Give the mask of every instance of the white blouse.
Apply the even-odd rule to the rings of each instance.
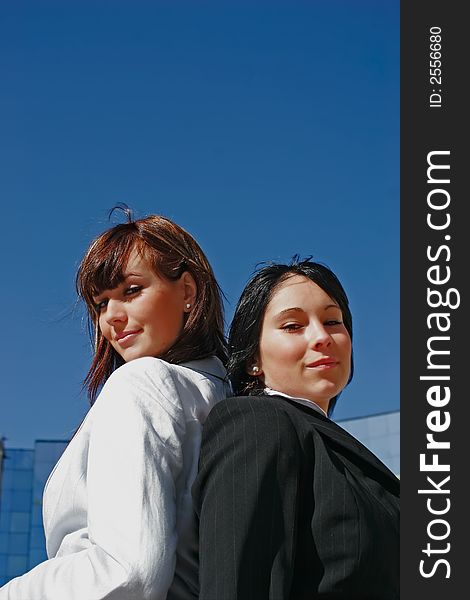
[[[211,407],[227,395],[228,389],[224,382],[225,370],[219,359],[214,357],[176,366],[155,358],[140,358],[123,365],[111,375],[48,479],[44,494],[43,513],[48,559],[24,575],[14,579],[0,589],[0,600],[138,600],[183,599],[197,596],[198,586],[197,540],[191,500],[191,487],[197,471],[202,425]]]

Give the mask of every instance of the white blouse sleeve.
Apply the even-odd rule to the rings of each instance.
[[[182,448],[185,431],[184,413],[168,365],[159,361],[144,358],[128,363],[114,372],[105,385],[94,406],[89,445],[86,486],[88,495],[88,527],[83,533],[85,550],[61,556],[60,547],[57,556],[42,563],[26,574],[11,581],[0,590],[0,600],[159,600],[165,598],[174,575],[177,538],[176,529],[176,480],[182,468]]]

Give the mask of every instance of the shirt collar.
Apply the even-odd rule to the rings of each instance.
[[[327,413],[313,401],[301,398],[293,397],[289,395],[270,388],[265,386],[264,393],[268,395],[274,395],[283,397],[313,409],[319,412],[323,415],[328,417]]]

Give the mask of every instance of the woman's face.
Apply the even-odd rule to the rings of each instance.
[[[184,313],[190,310],[186,307],[187,303],[193,305],[196,293],[196,285],[191,275],[187,271],[176,281],[170,281],[156,274],[146,259],[141,256],[137,251],[133,251],[125,268],[123,282],[115,288],[105,290],[93,298],[99,315],[99,326],[102,334],[126,363],[140,357],[161,355],[173,345],[182,330],[184,322]]]
[[[281,283],[267,306],[263,322],[257,359],[254,363],[260,368],[259,375],[266,386],[289,395],[313,401],[326,412],[330,401],[334,397],[345,387],[349,378],[351,365],[351,339],[342,320],[342,313],[337,303],[318,285],[304,276],[296,275]]]

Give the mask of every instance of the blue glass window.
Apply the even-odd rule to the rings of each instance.
[[[5,469],[2,475],[2,488],[3,492],[10,490],[12,486],[13,476],[13,472],[11,469],[9,470],[5,468]]]
[[[17,554],[15,555],[23,554],[27,554],[29,550],[29,537],[27,533],[12,533],[9,537],[8,549],[10,554]]]
[[[5,510],[6,511],[2,510],[1,512],[0,510],[0,531],[3,531],[8,532],[10,527],[10,512]]]
[[[29,559],[28,570],[32,569],[33,568],[40,563],[46,560],[47,556],[46,552],[44,547],[44,549],[34,549],[30,550]]]
[[[7,566],[7,556],[5,555],[0,554],[0,585],[1,585],[5,582]]]
[[[6,554],[8,549],[8,540],[9,534],[5,532],[0,532],[0,555],[2,554]]]
[[[31,505],[31,491],[21,491],[13,490],[11,493],[11,507],[16,511],[20,511],[29,512]]]
[[[15,533],[27,533],[29,530],[30,515],[29,512],[11,512],[10,525],[10,532]]]
[[[45,537],[44,532],[42,527],[32,527],[31,531],[30,542],[30,549],[45,549]]]
[[[7,577],[12,578],[23,574],[27,569],[27,555],[11,555],[7,557],[7,564],[6,573]]]
[[[18,470],[13,472],[12,489],[19,491],[27,491],[32,489],[32,470]]]
[[[41,528],[43,524],[42,509],[42,504],[36,504],[36,502],[33,502],[32,510],[31,515],[31,522],[32,526],[41,526]]]
[[[31,470],[33,466],[34,456],[34,451],[30,450],[16,450],[14,451],[8,451],[7,456],[11,455],[12,459],[12,464],[14,469],[23,470]]]

